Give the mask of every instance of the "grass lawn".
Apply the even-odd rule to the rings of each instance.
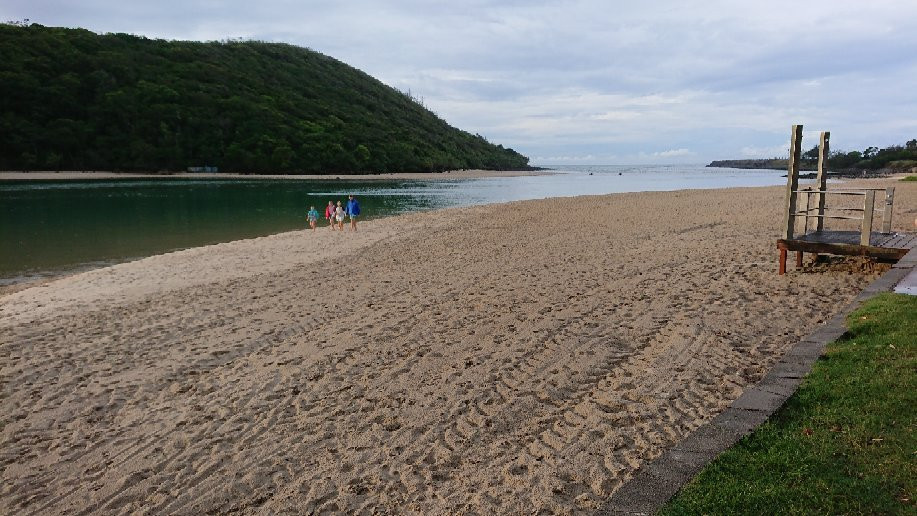
[[[872,299],[848,318],[848,334],[828,347],[826,356],[818,360],[798,391],[767,422],[707,466],[670,501],[661,514],[916,514],[917,444],[917,296],[884,293]]]
[[[903,178],[902,177],[901,181],[917,181],[917,176],[907,176]]]

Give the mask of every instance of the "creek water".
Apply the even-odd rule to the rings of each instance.
[[[312,204],[321,214],[329,200],[346,202],[348,193],[359,197],[364,219],[425,210],[552,197],[622,192],[777,185],[786,182],[778,170],[745,170],[696,166],[567,166],[550,175],[470,179],[446,179],[442,173],[423,180],[388,181],[269,179],[167,178],[100,180],[0,181],[0,286],[119,262],[190,247],[247,238],[304,228],[306,212]]]

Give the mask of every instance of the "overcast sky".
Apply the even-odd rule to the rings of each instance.
[[[713,159],[786,156],[791,124],[805,124],[805,149],[817,143],[818,131],[832,131],[832,149],[861,150],[870,145],[882,147],[917,138],[917,0],[703,1],[698,0],[584,1],[258,0],[162,0],[154,2],[115,0],[46,1],[42,0],[2,0],[0,20],[28,20],[48,26],[84,27],[97,32],[123,32],[158,38],[190,40],[254,39],[290,43],[319,51],[362,70],[392,86],[410,92],[450,124],[523,152],[536,164],[703,163]]]

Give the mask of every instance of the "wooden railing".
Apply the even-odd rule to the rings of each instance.
[[[829,152],[830,133],[826,131],[821,133],[820,137],[817,174],[815,188],[800,190],[798,182],[802,139],[802,125],[792,125],[785,202],[783,240],[793,240],[797,216],[805,216],[804,233],[808,231],[808,218],[816,218],[815,232],[823,231],[825,219],[862,220],[860,244],[869,247],[875,208],[875,192],[884,190],[886,195],[883,213],[882,233],[891,232],[891,220],[894,197],[894,188],[873,188],[828,190],[827,185],[827,164]],[[856,195],[863,196],[863,208],[826,208],[826,199],[828,195]],[[806,206],[804,210],[798,210],[797,203],[800,192],[806,194]],[[862,213],[862,216],[828,214],[828,212]],[[813,209],[812,195],[817,196],[817,203]]]
[[[808,232],[810,218],[816,218],[815,231],[821,231],[824,227],[824,219],[861,220],[860,237],[860,244],[866,246],[870,245],[870,238],[876,209],[882,210],[882,233],[891,233],[891,227],[894,197],[894,187],[883,188],[841,189],[834,190],[805,188],[801,190],[792,190],[792,195],[805,194],[805,209],[791,212],[793,218],[800,216],[804,218],[803,235]],[[850,196],[863,196],[863,207],[838,207],[832,208],[828,207],[825,199],[827,195]],[[885,191],[885,201],[883,206],[876,208],[875,203],[875,193]],[[846,214],[832,215],[827,212],[858,213],[862,215],[850,215]],[[818,195],[817,204],[813,204],[812,197]],[[794,208],[797,203],[793,202]]]

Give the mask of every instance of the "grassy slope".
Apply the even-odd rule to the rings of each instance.
[[[871,300],[848,318],[848,335],[828,347],[826,356],[819,360],[801,387],[770,420],[708,466],[667,505],[662,514],[758,514],[791,513],[876,514],[917,513],[914,500],[917,477],[917,409],[917,385],[917,297],[884,293]]]

